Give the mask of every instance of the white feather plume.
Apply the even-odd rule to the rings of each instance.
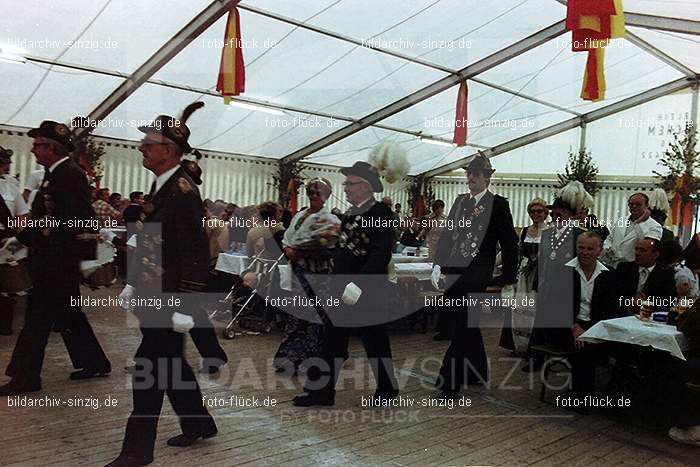
[[[585,189],[582,183],[578,181],[571,181],[560,190],[559,197],[561,198],[567,203],[577,212],[585,208],[589,209],[593,207],[594,202],[593,198]]]
[[[663,210],[661,211],[667,212],[670,207],[667,194],[662,188],[655,188],[650,196],[649,205],[651,209]]]
[[[368,161],[388,183],[393,183],[401,179],[407,175],[410,169],[410,165],[406,157],[406,153],[397,143],[389,142],[384,142],[373,148],[369,156]]]

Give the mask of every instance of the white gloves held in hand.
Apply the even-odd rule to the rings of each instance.
[[[194,321],[191,316],[175,312],[172,316],[173,331],[180,333],[186,333],[194,327]]]
[[[440,289],[439,284],[440,280],[444,277],[441,273],[441,269],[439,265],[434,265],[432,270],[431,275],[430,281],[433,286],[436,289]]]
[[[509,285],[505,285],[501,290],[501,297],[505,299],[511,299],[515,297],[515,290],[514,286],[511,284]]]
[[[127,311],[131,311],[132,307],[131,306],[130,301],[134,296],[135,288],[127,283],[119,295],[119,300],[121,308]]]
[[[341,298],[342,302],[348,305],[352,305],[356,304],[362,294],[362,290],[355,284],[352,282],[347,284],[345,288]]]

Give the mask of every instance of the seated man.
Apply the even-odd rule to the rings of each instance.
[[[660,252],[660,241],[647,238],[635,242],[635,262],[623,262],[618,265],[615,275],[615,282],[619,297],[616,303],[622,315],[637,314],[642,300],[653,300],[654,311],[668,311],[672,302],[672,298],[676,296],[676,291],[674,275],[674,269],[669,267],[665,268],[658,263]]]
[[[601,346],[597,344],[589,344],[576,339],[598,321],[609,318],[608,313],[611,308],[614,288],[612,280],[612,275],[604,265],[597,260],[602,252],[602,239],[596,231],[586,231],[579,235],[576,242],[576,257],[565,264],[575,269],[574,282],[572,328],[571,347],[575,350],[571,359],[572,369],[572,390],[577,393],[592,393],[594,389],[595,373],[595,364],[601,355]]]

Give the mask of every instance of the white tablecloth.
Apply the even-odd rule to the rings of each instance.
[[[403,263],[395,264],[393,272],[389,270],[389,280],[395,284],[400,277],[414,277],[420,280],[429,280],[431,275],[433,264],[426,262],[422,262],[418,263]]]
[[[599,321],[578,338],[584,341],[591,342],[612,341],[633,344],[644,346],[650,346],[656,349],[668,352],[680,359],[685,360],[682,351],[688,348],[687,338],[673,326],[656,322],[643,322],[633,316]]]
[[[408,256],[400,254],[392,254],[392,259],[395,264],[412,263],[424,263],[428,261],[428,257],[416,256]]]
[[[230,274],[239,275],[250,265],[251,259],[247,256],[238,254],[220,253],[218,257],[215,267],[216,270]],[[292,287],[291,282],[291,268],[287,265],[278,265],[280,280],[280,286],[283,290],[290,291]]]

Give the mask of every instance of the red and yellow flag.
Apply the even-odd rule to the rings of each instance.
[[[235,96],[241,94],[245,89],[245,71],[243,59],[241,38],[240,31],[240,16],[235,5],[230,11],[227,20],[217,84],[216,89],[224,98],[224,102],[228,104],[231,96]]]
[[[612,38],[625,37],[624,13],[621,0],[568,0],[567,7],[566,29],[572,31],[572,52],[587,52],[588,56],[584,76],[581,96],[584,100],[597,101],[603,99],[605,94],[604,55],[604,49],[609,43]]]

